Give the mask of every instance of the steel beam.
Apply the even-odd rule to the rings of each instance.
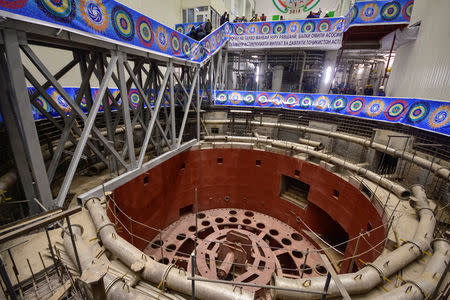
[[[191,86],[193,87],[191,90],[187,103],[182,122],[179,134],[178,141],[178,147],[180,147],[182,140],[187,119],[189,112],[190,105],[192,101],[194,91],[195,91],[196,82],[197,82],[199,75],[199,69],[197,69]],[[199,97],[199,93],[197,93],[197,97]]]
[[[105,195],[103,193],[113,191],[117,188],[141,175],[147,172],[153,168],[161,164],[179,154],[189,149],[197,143],[196,139],[188,142],[173,150],[171,150],[155,158],[144,164],[139,168],[126,173],[119,176],[79,196],[78,195],[78,200],[82,203],[93,197],[101,197]]]
[[[10,139],[20,139],[23,146],[34,182],[34,187],[39,200],[48,209],[52,208],[54,204],[49,182],[47,176],[43,157],[29,99],[24,72],[22,66],[22,62],[17,33],[15,30],[3,29],[4,46],[6,57],[7,70],[9,77],[10,89],[10,103],[20,130],[20,136],[10,136]],[[28,199],[33,210],[34,208],[33,199]],[[29,170],[21,170],[21,175]],[[24,167],[21,163],[18,167]],[[18,149],[14,149],[15,151],[21,151]]]
[[[95,120],[101,103],[101,99],[104,97],[106,89],[109,83],[113,70],[118,59],[118,56],[113,56],[103,79],[101,83],[97,94],[94,100],[93,106],[91,111],[86,121],[83,131],[73,155],[71,162],[58,195],[57,202],[58,206],[61,207],[63,206],[66,196],[68,192],[82,153],[90,133],[94,125]]]

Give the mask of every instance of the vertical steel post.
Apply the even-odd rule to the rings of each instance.
[[[322,298],[320,299],[325,300],[326,298],[326,294],[328,292],[329,286],[331,279],[331,274],[332,273],[328,272],[327,277],[324,288],[324,292],[325,292],[323,295],[322,293]]]
[[[78,252],[76,246],[74,237],[73,232],[72,230],[69,216],[66,216],[66,220],[68,228],[70,235],[71,241],[73,248],[79,273],[81,276],[82,270],[79,258]]]
[[[171,147],[168,148],[172,149],[176,149],[176,115],[175,117],[176,109],[175,105],[174,84],[174,68],[172,58],[170,61],[169,59],[170,77],[170,81],[169,85],[170,91],[170,103],[171,129],[172,143]]]
[[[1,256],[0,257],[0,275],[2,278],[4,283],[5,283],[8,293],[10,296],[12,300],[18,299],[17,298],[15,292],[9,277],[7,272],[4,266],[3,260]]]
[[[200,79],[198,79],[196,83],[197,93],[197,141],[200,142],[201,138],[201,129],[200,125],[201,111],[201,106],[200,87]],[[190,87],[192,88],[195,89],[195,86]]]
[[[351,273],[353,268],[355,257],[358,251],[360,242],[360,239],[364,231],[365,230],[361,229],[358,237],[354,252],[353,253],[351,261],[349,267],[347,271],[349,273]]]
[[[191,285],[191,290],[192,288],[191,295],[191,299],[194,300],[195,300],[195,279],[194,281],[195,273],[195,267],[196,261],[194,253],[191,253],[191,278],[192,276]]]

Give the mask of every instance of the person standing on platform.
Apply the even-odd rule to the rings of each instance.
[[[211,19],[207,19],[207,21],[205,25],[206,36],[207,35],[209,35],[212,31],[212,24],[210,20]]]
[[[267,19],[267,18],[264,14],[264,12],[261,16],[261,21],[266,21]]]
[[[226,12],[221,16],[220,21],[220,25],[224,25],[222,24],[226,23],[227,12]]]
[[[377,93],[377,96],[385,97],[386,95],[384,88],[384,86],[380,86],[380,87]]]

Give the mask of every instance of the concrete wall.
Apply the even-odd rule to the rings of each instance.
[[[421,21],[420,31],[417,40],[402,46],[397,50],[396,58],[392,68],[391,76],[387,85],[387,91],[389,96],[397,97],[412,97],[443,100],[450,101],[450,54],[449,50],[450,46],[450,18],[447,17],[450,10],[450,1],[446,0],[434,0],[431,6],[428,0],[426,5],[424,4],[425,0],[419,1],[415,5],[413,19],[415,21]]]

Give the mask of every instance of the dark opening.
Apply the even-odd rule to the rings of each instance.
[[[149,176],[145,176],[143,182],[144,182],[144,186],[148,184],[149,182]]]
[[[370,232],[373,228],[370,222],[368,222],[367,227],[367,232]]]
[[[282,175],[281,184],[280,197],[295,204],[304,209],[305,209],[308,204],[308,197],[310,186],[307,184],[297,179],[288,176]]]
[[[213,134],[218,134],[219,132],[219,128],[211,128],[212,135]]]
[[[294,172],[294,176],[299,177],[300,175],[300,171],[299,170],[295,170]]]
[[[224,163],[223,162],[223,158],[222,157],[218,157],[217,159],[217,163],[220,164]]]
[[[333,198],[334,196],[337,200],[339,197],[339,191],[335,189],[333,191]]]
[[[186,166],[185,162],[183,162],[180,167],[181,170],[184,170]]]
[[[398,163],[398,158],[392,156],[388,154],[380,152],[377,151],[376,157],[376,161],[378,161],[377,170],[379,170],[380,175],[381,174],[394,174],[396,170]]]
[[[256,160],[256,166],[261,166],[261,160]]]
[[[193,213],[193,204],[191,204],[189,205],[179,209],[179,215],[182,216]]]
[[[362,185],[361,190],[361,192],[369,198],[373,197],[372,196],[372,192],[364,185]]]

